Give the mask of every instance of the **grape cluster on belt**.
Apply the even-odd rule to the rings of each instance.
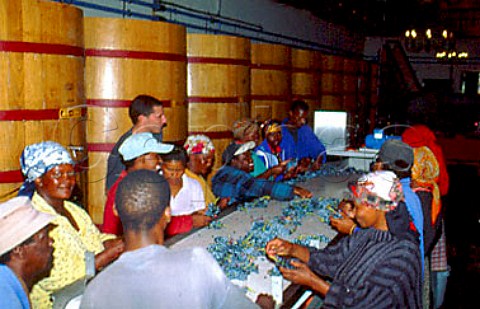
[[[318,177],[333,176],[349,176],[358,173],[356,169],[352,167],[348,167],[343,169],[339,169],[338,167],[329,165],[323,165],[319,170],[315,171],[308,171],[303,174],[298,175],[294,178],[288,180],[286,183],[293,184],[300,182],[305,182],[306,180]]]
[[[221,208],[215,203],[209,203],[207,206],[207,210],[205,213],[205,215],[210,217],[214,219],[220,214],[221,210]],[[209,229],[219,229],[223,227],[224,225],[220,221],[212,220],[208,226]]]
[[[311,198],[309,199],[296,199],[292,201],[284,208],[281,216],[277,216],[270,220],[258,219],[253,222],[247,234],[237,239],[226,237],[215,237],[213,243],[209,245],[207,249],[221,266],[225,273],[229,279],[246,280],[249,274],[253,272],[258,272],[258,267],[254,262],[257,257],[265,255],[264,248],[269,241],[276,237],[285,238],[293,233],[301,223],[302,219],[306,216],[312,215],[316,216],[323,222],[329,222],[328,217],[336,214],[335,209],[339,203],[339,199],[327,198]],[[263,197],[243,205],[240,209],[245,209],[261,207],[267,207],[269,198]],[[316,238],[324,242],[329,240],[325,235],[314,235],[306,236],[304,235],[299,237],[299,242],[309,242]],[[280,261],[281,265],[289,266],[289,262],[282,258]]]
[[[221,212],[221,208],[215,203],[209,203],[207,206],[207,210],[205,213],[205,215],[213,218],[217,217],[220,213]]]

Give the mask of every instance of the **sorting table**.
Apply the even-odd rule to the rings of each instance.
[[[225,225],[220,229],[213,229],[203,228],[195,231],[179,239],[170,239],[165,244],[171,248],[188,248],[196,246],[207,248],[209,244],[213,243],[215,237],[220,236],[230,237],[234,239],[237,239],[247,234],[253,221],[261,219],[266,220],[272,219],[276,216],[281,216],[283,207],[289,204],[287,202],[270,200],[267,208],[255,208],[244,210],[236,210],[219,219]],[[351,175],[347,176],[332,176],[315,178],[295,184],[311,191],[315,197],[324,197],[343,198],[347,188],[346,184],[357,177],[356,175]],[[275,265],[265,257],[259,257],[255,262],[258,266],[259,272],[250,274],[246,281],[231,280],[241,287],[247,288],[247,296],[254,301],[258,295],[264,293],[272,295],[272,278],[268,273]],[[301,224],[291,236],[285,238],[290,241],[301,235],[315,235],[322,234],[331,239],[337,234],[329,225],[322,222],[315,216],[308,216],[303,219]],[[285,291],[290,284],[289,281],[283,280],[283,290]],[[320,243],[320,247],[324,247],[326,243]]]

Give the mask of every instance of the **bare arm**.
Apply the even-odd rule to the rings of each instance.
[[[291,265],[295,267],[294,269],[291,269],[280,267],[280,270],[284,278],[294,283],[309,287],[311,289],[320,295],[324,296],[329,292],[330,284],[313,273],[307,265],[303,263],[295,261],[291,261]]]
[[[106,241],[105,240],[104,245],[105,249],[101,252],[95,255],[95,268],[98,272],[100,270],[115,260],[124,252],[125,246],[123,239],[119,238],[110,240]]]
[[[300,187],[295,186],[294,189],[293,193],[303,198],[311,198],[313,196],[311,192],[310,191]]]

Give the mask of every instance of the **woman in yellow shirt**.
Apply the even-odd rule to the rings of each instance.
[[[112,235],[100,233],[87,213],[79,206],[69,201],[75,182],[75,174],[73,162],[67,150],[57,143],[49,141],[27,146],[23,151],[21,159],[22,172],[26,179],[26,183],[33,184],[35,191],[32,198],[32,205],[39,211],[57,216],[52,223],[57,226],[50,232],[50,236],[53,240],[53,267],[49,276],[38,282],[33,288],[30,296],[33,308],[51,308],[53,304],[49,297],[55,292],[76,281],[85,277],[88,269],[99,270],[117,258],[124,250],[123,241]],[[92,256],[91,263],[86,262],[88,256]]]

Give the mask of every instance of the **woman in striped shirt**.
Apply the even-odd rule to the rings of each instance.
[[[418,241],[413,233],[391,234],[385,214],[395,209],[403,197],[400,183],[394,173],[387,171],[379,171],[362,176],[352,188],[355,205],[355,218],[362,229],[348,237],[343,238],[337,243],[320,250],[300,246],[281,239],[274,239],[267,244],[266,249],[268,257],[277,255],[295,258],[291,262],[293,269],[280,267],[283,276],[294,283],[305,285],[324,298],[323,307],[331,308],[422,308],[421,290],[422,274]]]

